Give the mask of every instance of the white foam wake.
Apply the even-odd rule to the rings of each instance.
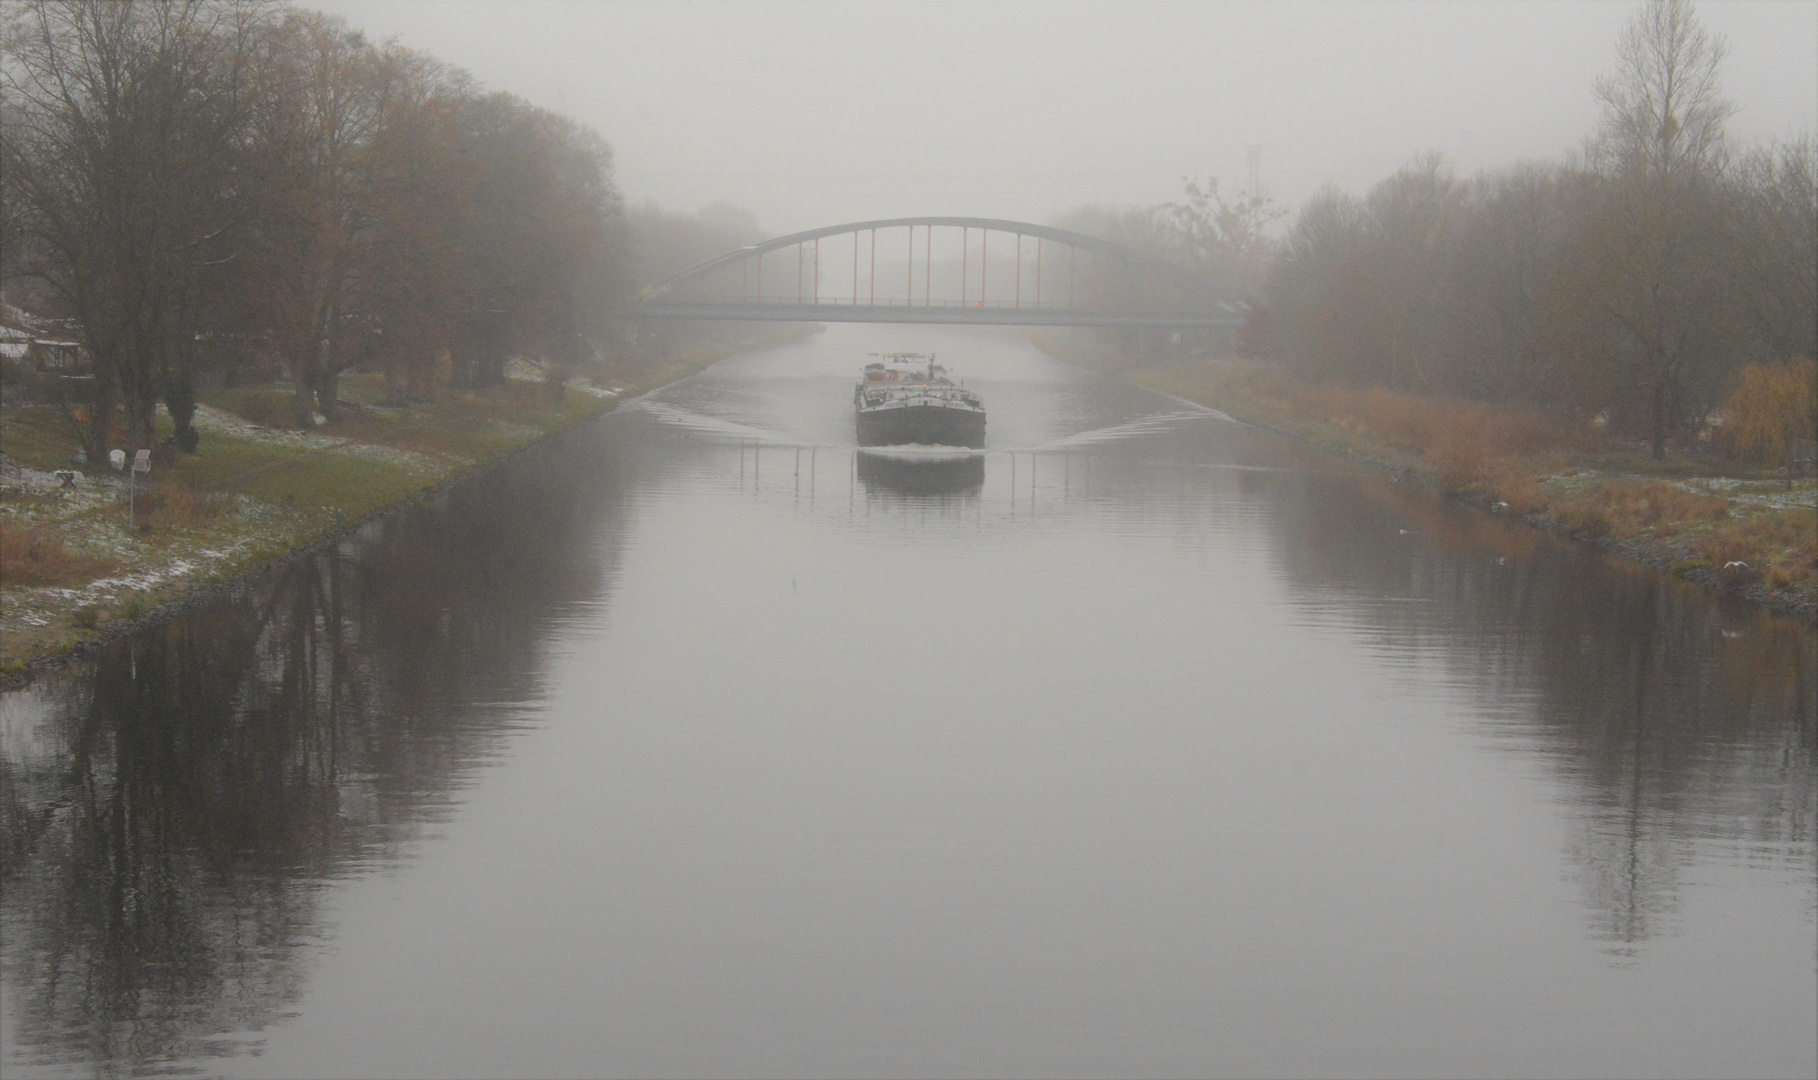
[[[794,444],[795,440],[789,440],[775,432],[648,398],[643,398],[631,404],[629,408],[650,414],[662,423],[729,439],[777,444]]]
[[[1188,421],[1216,418],[1222,415],[1213,410],[1194,409],[1156,414],[1119,424],[1078,433],[1055,440],[1036,448],[1044,450],[1109,443],[1146,435],[1169,431]]]

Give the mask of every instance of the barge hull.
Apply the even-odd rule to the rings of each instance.
[[[985,415],[982,411],[945,408],[937,405],[912,405],[899,408],[862,410],[857,411],[857,438],[859,446],[926,445],[980,449],[984,447]]]

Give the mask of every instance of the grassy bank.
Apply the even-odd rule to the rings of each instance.
[[[436,400],[388,407],[381,376],[346,376],[341,381],[342,416],[337,423],[298,432],[289,427],[291,390],[285,385],[246,386],[206,395],[194,420],[202,441],[193,456],[168,451],[130,490],[125,477],[103,464],[62,480],[78,444],[74,429],[59,407],[0,404],[0,680],[14,681],[146,619],[170,613],[210,590],[334,536],[358,522],[613,407],[616,403],[700,370],[742,346],[761,341],[683,347],[615,370],[619,385],[603,389],[576,379],[560,392],[521,367],[507,384],[476,393],[444,393]],[[171,420],[160,411],[159,437],[171,435]]]
[[[1663,459],[1532,410],[1369,390],[1299,384],[1264,366],[1203,360],[1137,361],[1111,356],[1083,356],[1041,337],[1038,345],[1064,359],[1119,373],[1141,385],[1220,409],[1232,416],[1397,471],[1490,512],[1521,515],[1534,525],[1594,543],[1705,586],[1742,596],[1818,622],[1818,481],[1802,476],[1788,486],[1785,476],[1707,455],[1669,455]]]

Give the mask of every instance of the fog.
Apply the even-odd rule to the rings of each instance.
[[[361,0],[319,4],[378,38],[390,37],[464,68],[486,83],[595,127],[614,147],[625,196],[687,210],[720,199],[749,206],[772,233],[890,215],[967,214],[1044,221],[1081,204],[1143,205],[1179,197],[1183,175],[1221,177],[1228,191],[1247,185],[1254,146],[1263,187],[1291,206],[1326,182],[1360,192],[1424,149],[1443,151],[1464,175],[1527,158],[1559,158],[1575,150],[1596,123],[1592,81],[1611,68],[1616,34],[1637,3],[1228,3],[1197,5],[1059,5],[625,4]],[[1729,129],[1742,142],[1811,130],[1818,93],[1818,7],[1810,3],[1703,3],[1698,15],[1731,45],[1725,83],[1739,110]]]

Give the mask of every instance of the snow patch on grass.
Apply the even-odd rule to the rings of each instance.
[[[515,444],[527,445],[544,437],[545,432],[535,427],[498,420],[488,422],[488,429]]]
[[[427,453],[374,443],[349,443],[332,449],[335,454],[374,462],[397,468],[415,477],[426,478],[441,476],[462,463]]]
[[[206,405],[198,405],[193,420],[194,425],[199,433],[232,436],[270,445],[301,449],[340,445],[349,441],[345,438],[332,435],[312,434],[273,428]]]
[[[507,361],[504,369],[506,378],[521,382],[542,383],[548,381],[547,371],[539,365],[520,357],[513,357]],[[623,392],[621,388],[600,388],[583,376],[573,376],[564,381],[564,388],[602,399],[615,397]]]

